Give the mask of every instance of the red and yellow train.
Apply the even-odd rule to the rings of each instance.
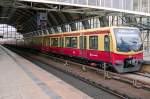
[[[45,36],[27,37],[23,40],[25,41],[23,46],[26,47],[38,50],[44,52],[52,53],[56,54],[63,55],[70,57],[74,57],[85,60],[89,62],[94,62],[101,65],[101,64],[106,63],[109,67],[113,68],[116,72],[120,73],[137,71],[140,69],[143,59],[143,46],[141,38],[141,34],[138,28],[130,27],[106,27],[104,28],[90,29],[78,31],[74,31],[65,33],[52,34]]]

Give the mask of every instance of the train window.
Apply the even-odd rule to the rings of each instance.
[[[90,36],[89,39],[89,48],[92,49],[98,49],[98,36]]]
[[[40,45],[40,38],[37,38],[37,45]]]
[[[41,40],[41,38],[37,38],[39,39],[39,45],[42,45]]]
[[[86,36],[80,36],[80,49],[86,49],[87,47],[87,40]]]
[[[77,47],[77,37],[66,37],[66,41],[65,39],[66,43],[66,47],[78,48]]]
[[[51,46],[58,46],[59,45],[58,40],[58,38],[51,38]]]
[[[34,45],[37,45],[37,40],[38,39],[34,38]]]
[[[108,35],[105,35],[104,40],[104,47],[105,51],[110,51],[110,40]]]
[[[37,39],[33,38],[33,45],[36,45],[36,40]]]
[[[38,45],[41,45],[41,42],[39,37],[38,40]]]
[[[42,38],[39,38],[39,45],[42,45]]]
[[[46,37],[46,46],[49,46],[49,39],[50,38]]]
[[[64,38],[60,38],[60,46],[63,47],[64,45]]]
[[[43,46],[46,46],[46,38],[44,38],[43,41]]]
[[[35,41],[35,45],[39,45],[36,43],[38,43],[37,38],[34,38]]]
[[[51,46],[51,38],[49,38],[49,46]]]

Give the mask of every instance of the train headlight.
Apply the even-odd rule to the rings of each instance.
[[[124,62],[120,60],[116,60],[115,63],[115,65],[119,66],[123,66],[124,64]]]

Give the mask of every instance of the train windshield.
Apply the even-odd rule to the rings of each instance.
[[[115,28],[114,31],[116,38],[117,47],[117,51],[122,52],[128,52],[133,51],[135,52],[140,51],[144,48],[141,47],[143,46],[142,43],[139,29],[131,29],[119,28]]]

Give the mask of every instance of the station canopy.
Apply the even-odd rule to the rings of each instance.
[[[0,0],[0,23],[3,24],[8,24],[12,26],[16,27],[17,31],[23,34],[23,33],[27,33],[29,32],[38,30],[39,28],[38,24],[45,24],[44,22],[46,19],[46,26],[49,27],[60,26],[64,24],[71,23],[79,20],[83,20],[87,18],[98,16],[118,15],[123,14],[128,16],[143,17],[149,17],[150,15],[150,4],[150,0]],[[139,27],[145,28],[146,27],[150,25],[148,24],[139,24]],[[42,20],[41,16],[45,16],[46,15]]]

